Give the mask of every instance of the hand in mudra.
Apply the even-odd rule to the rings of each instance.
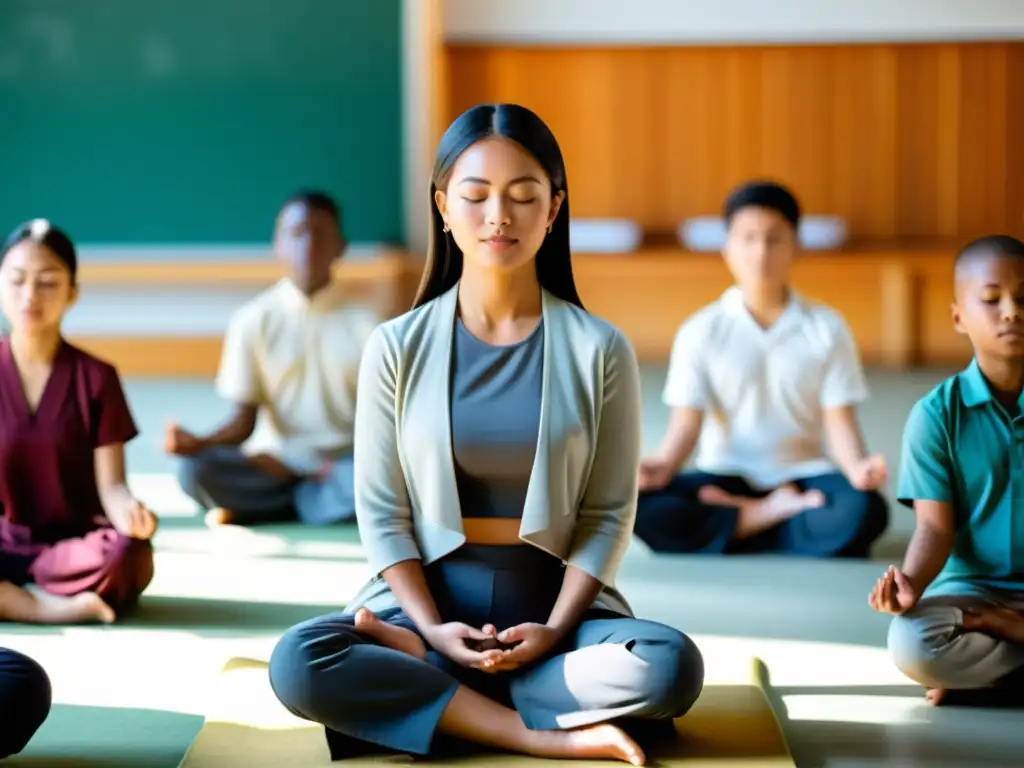
[[[540,658],[557,644],[560,638],[557,632],[547,625],[535,623],[523,623],[498,632],[493,625],[486,625],[482,630],[496,642],[495,650],[487,651],[492,655],[477,668],[489,672],[499,672],[510,671],[530,663]]]
[[[484,669],[485,665],[493,662],[500,658],[502,652],[497,646],[491,646],[494,636],[493,632],[489,633],[460,622],[449,622],[424,629],[423,634],[427,642],[433,649],[461,666]],[[484,643],[491,647],[484,647]]]
[[[869,593],[868,600],[870,607],[879,612],[897,616],[905,614],[915,606],[920,598],[918,591],[903,572],[891,565],[884,575],[877,580],[873,590]]]

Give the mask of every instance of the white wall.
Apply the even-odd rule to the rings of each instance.
[[[453,42],[582,43],[687,43],[916,41],[988,39],[1024,39],[1024,0],[444,0],[445,39]]]

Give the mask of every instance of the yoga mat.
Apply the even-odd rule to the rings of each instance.
[[[352,767],[413,764],[413,757],[384,755],[330,762],[323,728],[290,715],[277,700],[270,687],[265,662],[236,657],[226,664],[216,684],[204,725],[179,767],[184,768],[315,768],[344,765]],[[753,657],[730,655],[719,657],[705,650],[706,679],[703,693],[690,713],[675,722],[679,740],[660,751],[648,753],[648,764],[669,768],[677,766],[719,768],[796,768],[782,733],[761,685],[763,664]],[[443,759],[415,759],[416,766],[461,765],[470,768],[510,768],[544,763],[572,767],[606,768],[617,763],[603,760],[552,760],[484,751],[471,756]]]

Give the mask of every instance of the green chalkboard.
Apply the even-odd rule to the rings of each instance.
[[[4,231],[26,217],[45,216],[66,227],[79,244],[149,245],[246,244],[267,242],[279,203],[297,187],[318,186],[336,194],[344,209],[348,237],[353,241],[400,243],[403,239],[401,180],[401,0],[0,0],[0,218]]]

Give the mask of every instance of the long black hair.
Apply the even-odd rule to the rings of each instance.
[[[565,193],[556,217],[535,258],[537,277],[542,287],[559,298],[583,308],[572,274],[569,227],[570,211],[565,166],[559,145],[547,125],[531,110],[516,104],[477,105],[463,113],[450,126],[440,141],[431,178],[429,203],[431,212],[427,259],[413,306],[418,307],[450,290],[462,276],[464,255],[449,233],[444,231],[444,222],[435,200],[437,189],[446,187],[454,165],[463,152],[477,142],[490,137],[500,137],[513,141],[536,159],[551,180],[552,194]]]

